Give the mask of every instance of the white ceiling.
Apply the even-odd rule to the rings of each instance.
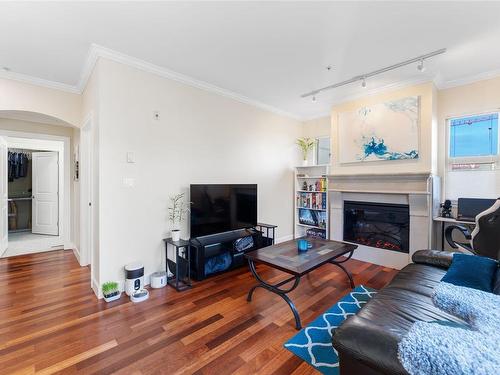
[[[301,118],[309,118],[328,113],[333,104],[358,95],[403,82],[430,79],[449,85],[476,77],[500,73],[500,2],[439,2],[428,2],[198,2],[136,2],[28,3],[16,2],[0,4],[0,67],[9,67],[12,71],[1,76],[27,75],[77,88],[92,44],[96,44],[209,84]],[[305,92],[444,47],[449,51],[429,61],[425,73],[418,73],[414,66],[399,69],[369,80],[367,90],[356,83],[321,94],[316,102],[299,97]],[[325,69],[328,65],[334,66],[330,72]]]

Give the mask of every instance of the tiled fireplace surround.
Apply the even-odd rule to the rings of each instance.
[[[329,175],[330,215],[331,220],[330,233],[330,238],[334,240],[343,240],[344,201],[353,201],[398,204],[409,205],[410,217],[410,227],[409,254],[399,252],[360,245],[353,256],[353,258],[385,266],[399,269],[410,263],[412,255],[416,250],[433,248],[435,240],[433,234],[433,217],[437,216],[440,196],[439,189],[440,185],[439,178],[427,173],[420,174],[391,174],[383,175],[377,174],[349,176],[345,175]]]

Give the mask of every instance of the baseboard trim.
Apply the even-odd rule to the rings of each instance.
[[[77,260],[80,265],[81,267],[82,265],[81,258],[79,249],[75,246],[71,246],[67,247],[65,245],[65,250],[72,250]]]
[[[94,278],[92,278],[91,283],[91,287],[95,294],[98,299],[102,299],[103,297],[103,296],[100,289],[99,284]]]
[[[288,236],[284,236],[277,238],[275,242],[278,243],[280,243],[288,241],[293,239],[295,237],[292,235],[286,235]]]

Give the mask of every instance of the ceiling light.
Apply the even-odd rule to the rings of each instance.
[[[366,79],[370,78],[374,76],[406,66],[418,62],[420,62],[417,67],[421,72],[424,69],[423,62],[426,59],[442,54],[446,52],[446,47],[438,50],[419,56],[398,63],[367,73],[355,76],[347,80],[326,86],[309,92],[300,96],[304,98],[317,95],[321,92],[353,83],[357,82],[362,80],[362,87],[366,87]]]
[[[424,72],[425,71],[424,60],[425,59],[421,59],[418,64],[417,66],[417,70],[421,72]]]

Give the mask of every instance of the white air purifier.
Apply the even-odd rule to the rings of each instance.
[[[134,293],[144,288],[144,268],[143,264],[139,262],[135,262],[125,266],[126,279],[125,282],[125,291],[128,296],[130,296]]]
[[[167,274],[164,270],[160,272],[156,272],[151,275],[150,287],[154,288],[162,288],[166,286],[167,282]]]

